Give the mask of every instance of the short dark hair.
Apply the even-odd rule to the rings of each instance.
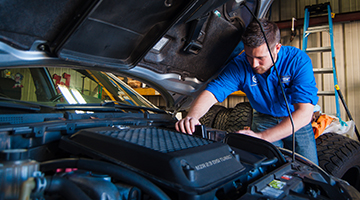
[[[260,46],[265,43],[265,40],[263,34],[259,25],[256,20],[253,20],[248,26],[245,31],[242,37],[242,38],[244,45],[249,46],[247,47],[255,48]],[[259,20],[263,27],[266,37],[267,40],[269,44],[270,48],[274,47],[276,43],[280,42],[280,31],[277,25],[273,22],[266,19],[259,19]]]

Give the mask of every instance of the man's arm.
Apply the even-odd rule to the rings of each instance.
[[[209,109],[213,104],[217,103],[217,100],[214,95],[210,92],[206,90],[204,90],[196,99],[189,110],[189,111],[186,117],[178,121],[175,125],[176,130],[185,133],[192,134],[195,130],[195,125],[199,125],[200,124],[199,120]]]
[[[262,132],[258,133],[254,133],[253,131],[249,130],[241,130],[237,132],[239,133],[246,134],[255,137],[263,139],[269,142],[274,142],[284,138],[292,134],[292,125],[290,119],[290,117],[286,117],[288,118],[283,119],[279,124]],[[294,105],[295,110],[292,114],[294,125],[295,132],[301,128],[309,123],[310,123],[312,117],[313,111],[314,106],[312,104],[308,103],[298,103]]]

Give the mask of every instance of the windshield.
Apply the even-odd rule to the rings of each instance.
[[[0,70],[0,101],[9,102],[9,99],[16,103],[22,103],[27,102],[46,106],[67,105],[77,105],[81,104],[88,105],[100,104],[109,101],[113,101],[117,104],[124,104],[149,108],[157,108],[146,99],[135,91],[122,80],[127,80],[127,78],[114,75],[110,73],[95,71],[64,68],[13,68],[9,69],[4,69]]]

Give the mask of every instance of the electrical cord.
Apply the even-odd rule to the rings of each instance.
[[[264,36],[265,42],[267,46],[272,62],[278,78],[278,82],[280,86],[282,94],[286,104],[287,111],[289,115],[290,120],[292,125],[292,136],[293,142],[292,147],[293,145],[292,158],[292,162],[296,161],[295,160],[295,134],[294,130],[295,128],[293,120],[289,106],[287,99],[285,95],[284,89],[282,83],[281,85],[281,81],[279,73],[275,64],[274,59],[272,55],[271,50],[268,43],[265,33],[265,32],[261,23],[259,20],[249,8],[246,4],[245,1],[243,4],[246,8],[248,10],[259,25],[262,32]]]

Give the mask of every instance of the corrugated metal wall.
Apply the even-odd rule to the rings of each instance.
[[[70,85],[72,88],[76,88],[77,90],[81,91],[83,90],[85,95],[89,95],[92,96],[94,90],[97,90],[98,85],[93,81],[87,78],[84,79],[84,75],[76,71],[71,69],[61,68],[48,68],[48,70],[51,76],[52,76],[55,74],[62,76],[64,72],[65,73],[69,74],[71,78],[70,79]],[[62,79],[61,82],[65,82],[65,79]]]
[[[344,99],[356,124],[360,124],[360,66],[360,21],[344,22],[334,23],[333,32],[335,51],[337,74],[338,83],[341,91],[344,95]],[[304,19],[304,6],[329,2],[335,15],[341,13],[356,12],[360,11],[360,0],[275,0],[271,10],[271,20],[278,22],[289,20],[293,17],[297,19]],[[291,45],[302,49],[302,40],[303,28],[296,28],[296,38],[290,43],[290,36],[291,32],[290,28],[281,30],[281,43],[284,45]],[[330,39],[328,33],[314,33],[309,36],[308,43],[308,47],[330,46]],[[320,91],[325,91],[334,90],[333,79],[332,74],[315,74],[317,85]],[[315,68],[322,67],[331,67],[331,52],[325,53],[309,54]],[[321,96],[318,104],[322,107],[322,111],[327,114],[336,114],[335,96]],[[344,121],[348,119],[343,105],[339,99],[340,103],[341,117]]]

